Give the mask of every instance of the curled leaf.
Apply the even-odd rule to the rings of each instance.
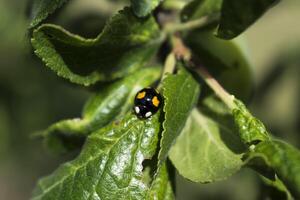
[[[247,160],[250,161],[254,159],[259,159],[263,160],[266,165],[274,170],[278,177],[285,185],[291,193],[294,198],[299,200],[300,196],[300,154],[299,150],[288,144],[282,141],[278,140],[268,140],[270,141],[265,141],[258,144],[247,156]]]
[[[39,24],[44,20],[51,14],[53,13],[64,4],[69,0],[34,0],[32,4],[31,13],[31,17],[32,19],[29,28],[33,28]]]
[[[237,100],[235,100],[235,107],[232,111],[236,126],[238,127],[238,131],[242,142],[250,146],[250,145],[260,143],[258,142],[270,140],[269,134],[266,129],[263,123],[252,115],[241,101]]]
[[[54,71],[60,76],[69,80],[74,83],[81,84],[87,86],[95,83],[99,81],[108,81],[125,76],[143,66],[156,51],[160,42],[160,35],[158,26],[152,16],[145,19],[140,19],[135,16],[129,8],[125,8],[116,15],[109,21],[100,35],[94,39],[87,39],[71,33],[58,26],[50,24],[45,24],[34,30],[32,40],[32,44],[36,53],[48,67]]]

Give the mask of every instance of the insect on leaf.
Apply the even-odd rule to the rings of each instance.
[[[155,154],[158,141],[158,134],[160,130],[159,114],[154,115],[151,119],[145,120],[140,120],[134,114],[129,114],[117,124],[112,123],[106,127],[95,132],[89,136],[79,156],[74,160],[64,164],[60,167],[51,175],[40,180],[36,188],[32,199],[35,200],[43,199],[52,200],[62,199],[66,200],[97,199],[107,200],[116,199],[130,199],[141,200],[146,198],[149,190],[149,185],[143,181],[143,161],[146,159],[151,159]]]
[[[86,104],[81,118],[62,120],[52,125],[46,130],[40,133],[39,136],[42,136],[46,141],[47,146],[54,151],[65,151],[70,150],[67,148],[73,148],[72,142],[76,141],[77,137],[83,138],[106,125],[112,121],[122,118],[126,113],[132,109],[134,101],[133,102],[134,97],[139,90],[150,85],[158,79],[160,75],[160,67],[148,67],[140,70],[127,77],[120,80],[108,86],[103,88],[89,99]],[[70,138],[67,141],[66,138]]]

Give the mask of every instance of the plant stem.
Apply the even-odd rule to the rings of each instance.
[[[157,88],[159,90],[161,90],[162,86],[163,79],[165,78],[167,74],[172,74],[174,72],[176,65],[176,58],[174,52],[171,52],[167,57],[164,65],[164,69],[161,77],[160,83]]]
[[[202,78],[206,83],[215,93],[231,110],[235,107],[234,100],[234,96],[229,94],[217,81],[217,80],[213,78],[210,74],[203,66],[199,65],[197,65],[192,61],[191,56],[191,52],[189,48],[185,46],[180,37],[174,37],[172,44],[173,44],[173,52],[175,53],[176,57],[178,57],[182,58],[188,62],[190,67],[202,77]]]
[[[194,69],[202,78],[206,83],[215,93],[231,110],[235,107],[234,100],[235,97],[234,96],[229,94],[217,81],[217,80],[210,75],[210,74],[204,67],[200,66],[196,66]]]
[[[234,96],[229,94],[210,74],[203,66],[197,65],[192,61],[192,57],[191,50],[187,47],[185,45],[182,40],[178,35],[178,31],[193,29],[206,24],[208,22],[208,17],[205,17],[198,20],[191,21],[183,24],[176,25],[178,24],[170,24],[165,27],[166,32],[170,34],[170,38],[172,46],[172,51],[167,57],[164,67],[164,69],[161,80],[162,81],[167,73],[173,73],[176,65],[176,59],[183,59],[188,62],[190,67],[201,76],[206,83],[224,103],[231,109],[235,108],[234,100]]]
[[[187,52],[188,49],[185,49],[185,47],[182,43],[181,39],[175,35],[172,35],[170,38],[170,42],[172,46],[172,50],[167,57],[164,65],[164,69],[161,80],[162,81],[167,73],[173,74],[171,73],[173,73],[176,66],[176,62],[179,57],[180,59],[182,55],[185,55],[184,59],[190,60],[190,56],[188,56],[189,51]],[[185,50],[186,52],[184,52]]]
[[[165,32],[169,33],[170,34],[177,32],[186,30],[190,30],[203,27],[204,26],[219,18],[219,14],[215,14],[213,15],[205,16],[201,18],[194,20],[189,21],[184,23],[181,23],[167,24],[165,28]]]
[[[165,62],[164,69],[162,76],[161,81],[165,78],[166,74],[168,73],[172,74],[175,68],[176,64],[176,58],[174,52],[171,52],[167,57]]]
[[[179,36],[174,35],[171,39],[172,46],[174,54],[175,54],[176,58],[181,59],[183,59],[189,61],[191,58],[191,52],[183,43],[183,42]]]

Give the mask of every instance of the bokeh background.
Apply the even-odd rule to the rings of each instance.
[[[45,149],[40,141],[32,139],[30,135],[34,132],[45,128],[52,123],[61,119],[79,116],[83,104],[90,93],[80,87],[72,85],[58,77],[41,63],[33,54],[31,49],[27,30],[28,20],[27,0],[0,0],[0,200],[18,200],[29,199],[33,188],[39,177],[49,174],[62,162],[69,159],[75,155],[58,156],[51,153]],[[249,105],[254,114],[264,122],[274,135],[288,141],[300,149],[300,27],[300,0],[284,0],[268,12],[256,23],[244,33],[249,49],[249,54],[255,76],[256,89]],[[180,178],[176,181],[182,186],[178,188],[179,200],[216,199],[247,200],[264,199],[269,188],[265,187],[255,173],[249,170],[243,170],[226,181],[205,185],[197,185]],[[55,21],[70,30],[91,38],[100,32],[103,22],[107,14],[107,10],[115,10],[119,8],[98,0],[73,0],[57,14]]]

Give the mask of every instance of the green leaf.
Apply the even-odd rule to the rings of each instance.
[[[58,151],[64,152],[73,147],[69,142],[73,142],[72,138],[76,139],[76,137],[84,137],[108,124],[111,121],[119,119],[124,116],[125,113],[132,109],[134,97],[139,90],[152,84],[160,77],[160,71],[158,67],[153,67],[151,68],[145,68],[138,71],[129,76],[103,88],[89,99],[84,108],[82,118],[63,120],[52,125],[46,130],[41,133],[46,140],[47,146],[51,148],[53,147],[58,148]],[[71,138],[68,140],[65,138]]]
[[[160,168],[156,177],[152,182],[150,190],[148,194],[148,200],[171,200],[175,199],[169,178],[169,176],[165,162]]]
[[[239,35],[255,22],[259,18],[273,5],[280,0],[245,0],[241,1],[233,0],[225,0],[222,6],[221,17],[219,27],[217,32],[217,36],[224,39],[231,39]]]
[[[296,199],[300,199],[300,154],[299,150],[288,144],[279,140],[268,140],[270,141],[265,141],[258,144],[247,156],[247,160],[257,159],[257,158],[261,159],[265,162],[267,166],[271,167],[276,173],[278,177],[286,186],[291,193]]]
[[[240,101],[236,99],[235,98],[234,104],[235,102],[235,107],[232,111],[233,117],[235,121],[235,123],[239,130],[238,132],[241,139],[243,143],[249,145],[256,144],[262,141],[266,141],[270,140],[269,134],[265,127],[263,123],[256,118],[252,116],[252,115],[247,109],[245,105]]]
[[[218,13],[220,12],[223,0],[194,0],[185,6],[181,13],[181,17],[182,21],[184,21],[195,20],[205,16],[213,14]]]
[[[131,0],[132,8],[135,14],[139,17],[144,17],[150,14],[163,0]]]
[[[145,64],[156,51],[160,42],[160,34],[158,26],[152,16],[146,19],[140,19],[134,16],[132,12],[129,8],[125,8],[112,18],[98,37],[94,39],[86,39],[70,33],[58,26],[47,24],[41,26],[33,32],[32,44],[37,55],[42,59],[45,64],[60,76],[69,80],[74,83],[86,85],[94,84],[98,81],[109,81],[126,75],[136,70]]]
[[[51,175],[41,180],[35,190],[33,197],[34,200],[43,199],[51,200],[62,199],[66,200],[97,199],[107,200],[116,199],[145,199],[150,187],[143,180],[143,161],[146,159],[151,159],[155,153],[158,141],[158,134],[160,130],[159,114],[154,115],[152,118],[144,120],[139,119],[133,114],[129,114],[117,125],[113,123],[89,136],[81,153],[76,159],[61,166]]]
[[[214,118],[219,117],[223,118],[220,120],[223,121],[224,121],[224,117],[225,117],[229,116],[231,119],[232,121],[231,111],[226,104],[221,101],[215,94],[205,97],[202,101],[201,110],[204,110],[209,116],[213,115]]]
[[[64,4],[69,0],[34,0],[32,4],[31,13],[31,18],[32,18],[29,28],[33,28],[39,24],[44,20],[51,14],[53,13]]]
[[[213,35],[212,31],[198,30],[200,31],[194,31],[189,34],[185,37],[185,41],[188,46],[192,49],[194,55],[198,59],[200,63],[204,65],[209,71],[221,84],[225,88],[232,94],[245,101],[248,100],[252,93],[254,85],[252,67],[249,62],[247,51],[243,38],[239,38],[235,40],[231,41],[227,41],[217,38]]]
[[[234,129],[223,122],[223,124],[213,120],[213,119],[205,115],[196,109],[194,109],[191,114],[181,134],[177,139],[175,145],[171,148],[169,156],[172,162],[178,171],[180,175],[194,182],[207,183],[222,180],[232,175],[242,167],[243,163],[242,159],[243,146],[237,135],[234,133]]]
[[[200,90],[199,85],[189,72],[180,64],[178,73],[174,75],[172,74],[167,75],[162,84],[162,88],[164,99],[164,105],[165,119],[163,123],[163,129],[161,142],[160,146],[161,148],[159,154],[159,163],[163,163],[166,158],[169,150],[172,145],[177,137],[181,132],[191,111],[197,102],[199,96]]]

